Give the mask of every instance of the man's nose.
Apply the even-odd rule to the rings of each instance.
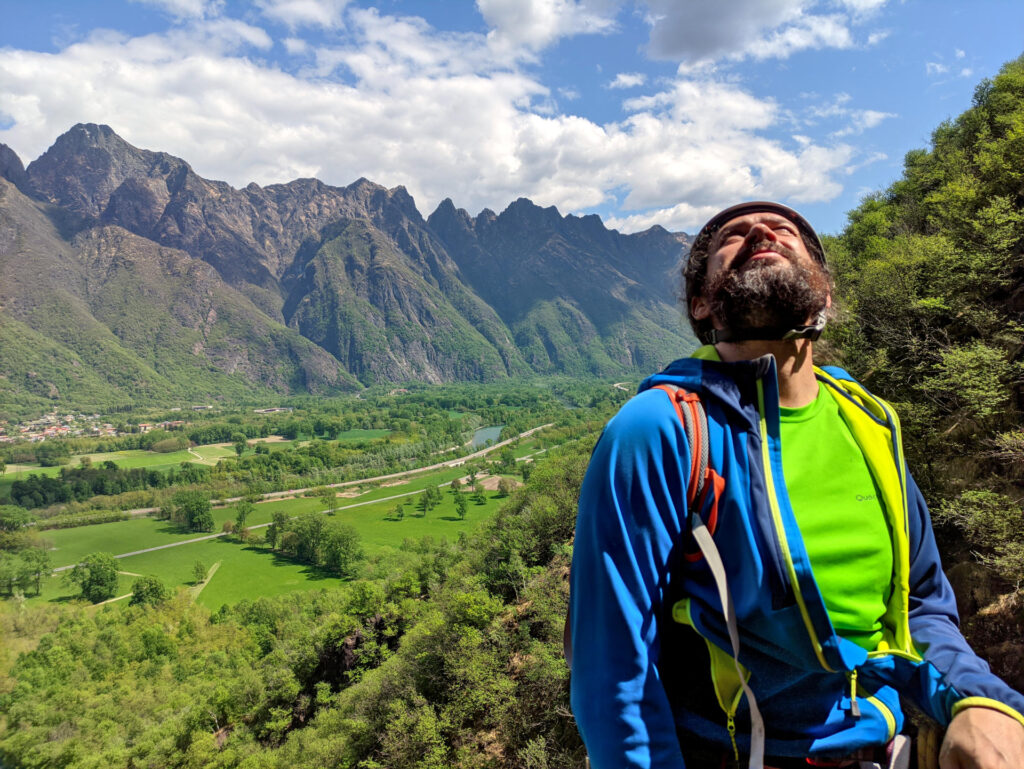
[[[759,222],[751,226],[745,238],[748,243],[754,243],[767,240],[772,241],[778,240],[776,234],[771,227],[764,223]]]

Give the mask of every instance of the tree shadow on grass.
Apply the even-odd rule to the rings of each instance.
[[[440,520],[447,521],[457,521],[462,520],[456,516],[440,516]]]
[[[273,566],[299,566],[303,567],[300,573],[311,581],[334,580],[344,581],[344,578],[333,572],[316,565],[306,562],[282,552],[270,549],[263,546],[252,544],[244,544],[243,549],[252,553],[271,558]],[[237,540],[229,540],[225,537],[215,541],[221,544],[239,546]]]

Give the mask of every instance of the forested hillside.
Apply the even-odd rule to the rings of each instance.
[[[827,244],[840,298],[840,318],[830,329],[831,354],[876,392],[894,402],[902,416],[909,464],[931,505],[945,552],[945,561],[972,638],[1003,676],[1024,688],[1024,631],[1018,587],[1024,579],[1024,516],[1021,509],[1024,438],[1021,417],[1024,272],[1024,56],[1006,65],[997,77],[978,86],[971,109],[935,129],[931,149],[908,152],[903,177],[884,192],[871,196],[850,214],[847,230]]]

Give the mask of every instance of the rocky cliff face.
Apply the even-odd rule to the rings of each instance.
[[[280,390],[326,390],[353,382],[487,380],[538,373],[607,374],[654,370],[693,344],[679,320],[671,290],[686,241],[659,228],[633,236],[607,230],[598,217],[563,216],[521,198],[498,215],[486,210],[475,218],[446,201],[425,221],[404,187],[387,189],[363,178],[346,187],[333,187],[313,179],[239,189],[198,176],[183,159],[131,146],[107,126],[79,124],[25,169],[15,154],[0,144],[0,177],[7,180],[0,215],[22,221],[18,243],[7,246],[11,283],[23,287],[5,311],[51,338],[68,336],[23,310],[47,291],[75,298],[72,303],[156,373],[199,365],[233,380]],[[189,354],[171,365],[154,350],[155,338]],[[46,252],[50,261],[34,266],[54,277],[41,282],[26,275],[31,257]]]

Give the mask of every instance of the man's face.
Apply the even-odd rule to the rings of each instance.
[[[796,326],[807,324],[830,301],[828,278],[820,264],[811,256],[796,224],[776,212],[755,212],[730,219],[716,232],[710,243],[704,294],[692,300],[691,312],[698,320],[710,317],[716,328],[733,327]]]

